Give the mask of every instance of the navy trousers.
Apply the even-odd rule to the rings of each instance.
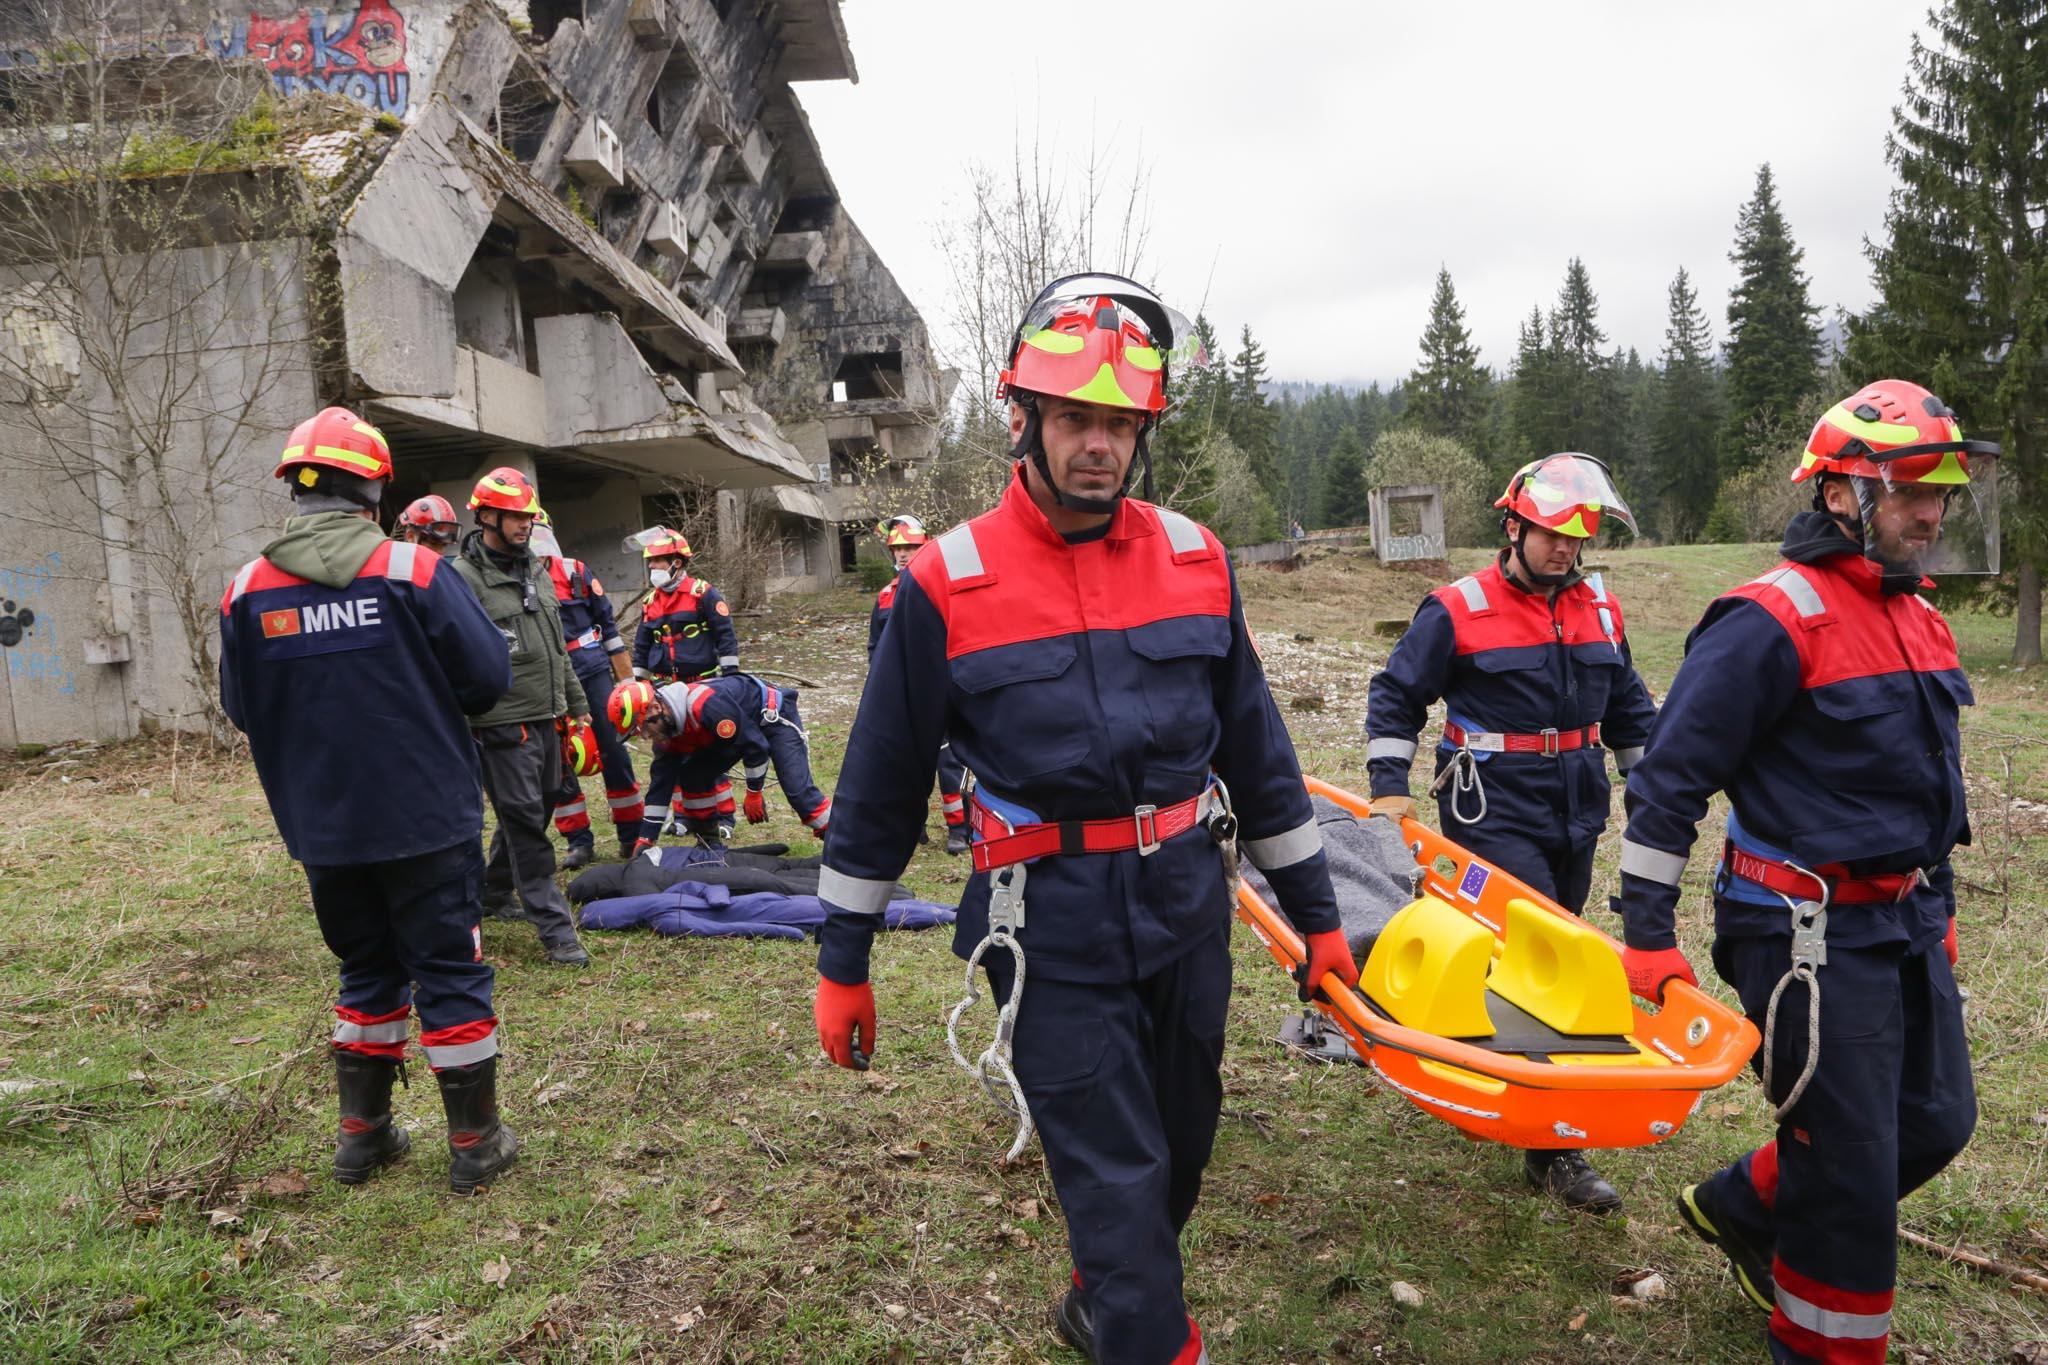
[[[1047,1164],[1067,1224],[1072,1260],[1094,1319],[1097,1359],[1122,1365],[1162,1365],[1174,1358],[1188,1338],[1178,1238],[1197,1202],[1203,1173],[1211,1155],[1222,1099],[1220,1068],[1232,976],[1228,931],[1215,932],[1150,979],[1118,984],[1082,984],[1028,975],[1015,1033],[1014,1065],[1046,1154]],[[1006,953],[984,958],[997,1000],[1007,1000],[1014,967]]]
[[[492,1000],[494,969],[482,959],[479,932],[484,864],[480,843],[474,839],[439,851],[383,863],[337,866],[304,866],[322,937],[340,962],[340,986],[334,1044],[339,1049],[395,1058],[403,1056],[411,1009],[419,1011],[422,1047],[433,1069],[474,1064],[498,1052]]]
[[[1876,1362],[1885,1360],[1896,1270],[1896,1203],[1946,1167],[1965,1148],[1975,1125],[1976,1103],[1958,988],[1941,944],[1915,954],[1897,942],[1850,949],[1831,943],[1818,975],[1821,991],[1820,1054],[1814,1078],[1771,1142],[1703,1181],[1698,1197],[1718,1226],[1725,1220],[1759,1250],[1775,1250],[1776,1305],[1769,1327],[1771,1357],[1778,1362]],[[1789,936],[1721,938],[1714,945],[1715,970],[1738,994],[1749,1017],[1762,1031],[1770,992],[1789,965]],[[1771,1102],[1780,1102],[1799,1075],[1806,1057],[1808,1003],[1804,986],[1794,983],[1779,1002]]]

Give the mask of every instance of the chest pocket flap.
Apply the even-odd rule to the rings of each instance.
[[[1167,619],[1128,629],[1125,635],[1131,649],[1143,657],[1157,661],[1195,657],[1223,658],[1228,653],[1232,639],[1227,618],[1212,616],[1186,616]]]

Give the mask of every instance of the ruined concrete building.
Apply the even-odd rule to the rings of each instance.
[[[931,457],[946,396],[922,320],[842,206],[792,86],[857,76],[837,0],[371,0],[341,7],[204,10],[142,0],[100,0],[113,17],[94,41],[140,103],[245,108],[222,140],[262,152],[220,161],[203,223],[159,253],[180,282],[205,275],[232,298],[150,322],[164,334],[116,364],[85,334],[96,293],[23,250],[0,251],[0,445],[13,485],[0,519],[0,743],[129,733],[204,716],[206,603],[235,566],[256,553],[286,513],[271,467],[290,425],[328,401],[348,404],[383,426],[399,465],[384,515],[431,490],[461,505],[478,474],[503,463],[532,471],[564,545],[629,597],[642,574],[619,550],[625,533],[716,497],[715,541],[750,541],[766,588],[824,585],[851,564],[861,479],[907,477]],[[0,165],[27,125],[78,125],[81,115],[21,95],[79,54],[0,14]],[[282,160],[312,189],[313,223],[223,211]],[[189,376],[188,400],[152,440],[122,387],[155,368]],[[0,173],[0,221],[31,220],[64,176]],[[155,131],[120,154],[142,180],[183,163]],[[129,457],[141,447],[175,475],[153,481]],[[284,337],[285,363],[254,370]],[[248,268],[229,288],[226,260]],[[719,544],[698,549],[719,570]]]

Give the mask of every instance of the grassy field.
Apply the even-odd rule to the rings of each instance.
[[[512,1174],[475,1201],[448,1194],[441,1109],[423,1065],[396,1102],[415,1154],[362,1189],[345,1192],[324,1176],[334,1121],[326,1047],[333,969],[246,761],[165,740],[0,760],[0,1359],[351,1360],[1068,1361],[1048,1314],[1067,1277],[1063,1230],[1037,1149],[1004,1168],[1007,1127],[949,1063],[941,1015],[961,983],[944,934],[885,938],[875,954],[882,1042],[875,1070],[856,1077],[822,1062],[810,1022],[813,952],[800,946],[588,934],[592,968],[551,968],[524,926],[485,923],[504,1031],[503,1106],[526,1146]],[[1760,1327],[1713,1256],[1675,1225],[1671,1194],[1767,1134],[1767,1111],[1747,1077],[1716,1094],[1670,1144],[1600,1158],[1630,1202],[1627,1219],[1575,1219],[1524,1189],[1512,1154],[1468,1143],[1363,1075],[1290,1060],[1269,1042],[1292,996],[1261,947],[1240,932],[1223,1129],[1201,1207],[1186,1235],[1190,1299],[1220,1361],[1543,1361],[1758,1360]],[[1965,720],[1977,846],[1960,854],[1962,955],[1983,1112],[1972,1148],[1902,1210],[1908,1227],[2040,1271],[2048,1261],[2048,961],[2039,909],[2048,884],[2048,675],[2003,667],[2010,623],[1967,615],[1957,622],[1981,703]],[[1407,616],[1432,581],[1337,551],[1292,574],[1248,573],[1246,606],[1307,767],[1336,781],[1362,781],[1365,683],[1391,643],[1374,624]],[[1937,1362],[2048,1360],[2048,1302],[1910,1248],[1903,1253],[1894,1358]],[[791,600],[746,625],[748,660],[815,678],[802,703],[828,789],[859,690],[866,599],[848,592]],[[1702,602],[1772,561],[1763,547],[1714,547],[1610,555],[1640,666],[1661,690]],[[958,896],[961,866],[936,851],[937,818],[907,881],[937,900]],[[1661,1271],[1672,1294],[1647,1305],[1613,1297],[1617,1275]],[[1703,966],[1709,925],[1699,858],[1683,932]],[[812,847],[780,800],[766,836]],[[1591,903],[1605,904],[1618,834],[1609,832]],[[1419,1307],[1392,1300],[1397,1279],[1422,1291]]]

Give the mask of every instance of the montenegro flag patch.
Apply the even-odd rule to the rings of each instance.
[[[270,639],[298,635],[300,631],[300,616],[296,607],[263,612],[261,618],[262,629],[265,637]]]

